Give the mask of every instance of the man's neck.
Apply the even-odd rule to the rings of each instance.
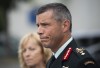
[[[69,44],[73,39],[72,37],[67,40],[69,41],[67,41],[58,49],[56,53],[52,53],[55,55],[55,58],[59,58],[58,57]]]
[[[57,46],[55,48],[51,49],[55,54],[61,46],[67,41],[69,40],[70,37],[71,39],[71,33],[67,33],[69,34],[65,34],[61,42],[59,43],[61,44],[56,44]]]

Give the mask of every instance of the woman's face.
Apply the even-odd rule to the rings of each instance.
[[[31,39],[29,40],[28,41],[23,47],[23,55],[24,61],[26,64],[26,65],[30,67],[30,66],[34,66],[39,64],[39,63],[43,62],[43,53],[40,51],[42,51],[40,46],[37,44],[36,40]]]

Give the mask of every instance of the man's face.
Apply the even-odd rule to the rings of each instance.
[[[57,48],[61,42],[63,37],[63,27],[61,26],[63,26],[62,22],[58,22],[54,19],[53,15],[53,11],[49,10],[51,11],[47,11],[36,16],[36,21],[38,28],[38,33],[40,37],[42,43],[44,47],[45,47],[53,49]]]

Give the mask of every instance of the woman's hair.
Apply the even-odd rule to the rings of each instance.
[[[44,48],[41,43],[39,37],[36,33],[29,33],[27,34],[21,38],[18,50],[18,56],[21,68],[28,68],[24,61],[23,56],[23,47],[28,41],[30,39],[36,40],[36,41],[40,47],[41,49],[42,55],[43,53],[44,59],[43,57],[44,61],[43,61],[45,65],[49,59],[51,55],[51,50],[47,48]]]

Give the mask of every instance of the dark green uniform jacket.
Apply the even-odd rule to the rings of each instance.
[[[84,48],[80,48],[79,45],[78,47],[76,43],[73,39],[68,45],[58,57],[54,62],[52,62],[51,66],[50,63],[52,59],[52,57],[48,62],[46,68],[99,68],[95,61],[94,60],[88,53]]]

